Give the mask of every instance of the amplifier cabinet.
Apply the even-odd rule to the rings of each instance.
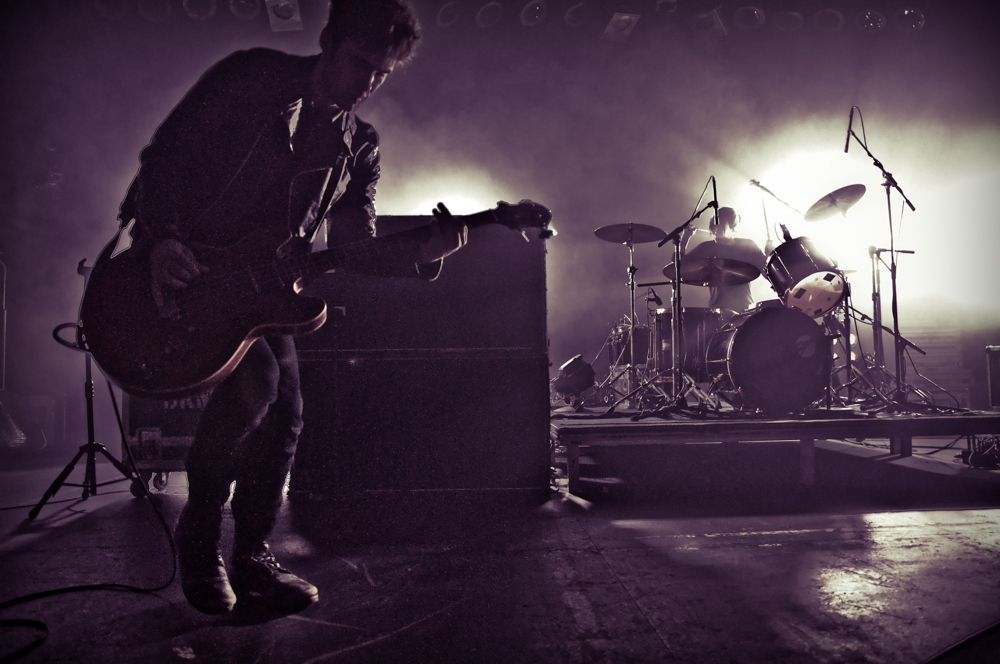
[[[306,422],[292,475],[292,490],[318,497],[356,494],[364,491],[503,489],[545,489],[548,481],[548,449],[547,362],[542,358],[471,352],[420,351],[401,355],[388,350],[327,356],[309,354],[301,363]]]
[[[471,231],[468,247],[445,259],[441,276],[433,283],[413,278],[373,277],[349,273],[325,275],[310,286],[309,293],[323,297],[329,308],[329,321],[318,332],[298,339],[305,422],[292,475],[291,492],[312,497],[339,497],[386,491],[508,491],[547,492],[549,468],[548,437],[548,371],[544,243],[534,240],[528,243],[507,228],[488,226]],[[379,218],[380,235],[428,221],[431,217]]]

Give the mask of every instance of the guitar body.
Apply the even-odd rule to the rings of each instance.
[[[154,398],[172,398],[196,393],[217,385],[233,371],[254,340],[264,335],[303,334],[317,330],[326,320],[326,304],[320,299],[297,295],[291,275],[283,276],[275,266],[275,251],[289,237],[286,230],[264,227],[229,248],[195,251],[199,260],[210,270],[181,290],[166,290],[167,303],[161,312],[152,299],[150,265],[129,249],[112,258],[114,241],[104,249],[93,267],[81,306],[80,319],[87,348],[105,374],[129,394]]]
[[[277,258],[276,251],[289,237],[287,230],[266,226],[226,249],[192,248],[199,261],[210,270],[179,290],[166,289],[164,308],[157,308],[152,296],[150,264],[131,249],[112,256],[118,243],[114,240],[101,252],[91,272],[81,306],[80,319],[84,343],[103,372],[129,394],[151,398],[176,398],[212,388],[231,374],[256,338],[269,335],[309,333],[324,325],[328,310],[321,299],[297,295],[296,280],[353,264],[395,257],[411,260],[428,230],[425,226],[381,238],[369,238],[298,257]],[[525,200],[513,205],[501,201],[495,209],[461,217],[468,228],[489,224],[501,224],[523,233],[525,228],[541,228],[540,238],[546,239],[555,233],[547,228],[552,214],[544,206]]]

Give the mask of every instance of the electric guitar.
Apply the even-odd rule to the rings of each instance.
[[[132,251],[119,249],[128,226],[100,254],[89,277],[80,310],[81,340],[105,374],[124,390],[133,395],[154,398],[174,398],[204,391],[220,383],[235,369],[254,340],[265,335],[310,333],[326,322],[327,306],[321,298],[298,295],[298,281],[338,268],[394,257],[414,256],[419,243],[428,236],[427,226],[382,237],[369,238],[298,257],[278,258],[275,250],[290,237],[284,228],[261,228],[233,245],[222,249],[193,248],[197,259],[210,270],[178,290],[165,289],[165,305],[159,309],[152,298],[150,263]],[[541,240],[555,234],[547,228],[552,215],[546,207],[526,200],[513,205],[502,202],[494,209],[459,217],[470,228],[497,223],[522,232],[528,228],[541,228]]]

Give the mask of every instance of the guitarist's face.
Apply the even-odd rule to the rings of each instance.
[[[349,36],[334,46],[325,30],[320,39],[322,50],[319,61],[312,75],[312,87],[313,101],[321,107],[334,107],[346,111],[353,111],[365,101],[384,81],[395,65],[395,59],[383,52],[376,52]]]

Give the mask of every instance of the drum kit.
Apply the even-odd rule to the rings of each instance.
[[[920,408],[906,399],[908,394],[921,391],[905,383],[905,355],[909,349],[925,352],[900,334],[897,307],[897,255],[914,252],[895,249],[891,195],[895,189],[911,212],[917,210],[894,178],[852,129],[855,110],[863,124],[860,108],[851,107],[845,154],[853,137],[881,173],[887,201],[890,247],[871,247],[873,317],[869,317],[852,307],[848,273],[823,253],[809,237],[793,237],[782,223],[783,241],[772,250],[766,205],[763,210],[769,250],[762,268],[733,256],[746,256],[735,249],[727,256],[720,245],[685,256],[681,244],[687,242],[690,226],[702,213],[714,208],[716,231],[720,220],[715,177],[711,175],[690,218],[668,233],[654,226],[631,223],[607,225],[593,231],[599,239],[628,247],[630,311],[609,335],[609,373],[593,393],[591,405],[609,405],[607,416],[620,404],[654,414],[689,408],[688,397],[695,396],[697,408],[723,410],[723,402],[736,411],[769,414],[795,413],[826,406],[897,411]],[[734,295],[733,299],[715,298],[721,303],[747,302],[749,284],[762,275],[778,298],[755,304],[742,312],[682,306],[681,284],[716,289],[713,295]],[[867,193],[864,184],[846,185],[820,198],[803,214],[755,180],[749,181],[809,224],[847,213]],[[635,284],[634,246],[649,242],[673,243],[673,260],[662,269],[667,282]],[[882,326],[880,264],[888,267],[891,280],[892,329]],[[636,286],[648,287],[646,301],[657,304],[650,324],[642,325],[636,319]],[[873,353],[852,353],[853,331],[859,331],[861,322],[872,326]],[[895,373],[891,376],[886,368],[883,332],[893,337]],[[651,287],[664,284],[672,286],[669,310]],[[699,210],[711,184],[713,200]],[[754,261],[761,250],[753,244]]]
[[[607,225],[593,231],[600,240],[625,245],[629,253],[628,278],[630,311],[608,336],[609,376],[597,386],[598,401],[613,407],[623,403],[632,408],[661,410],[687,406],[692,395],[702,407],[720,411],[724,402],[739,412],[787,413],[802,411],[826,394],[829,407],[834,359],[833,340],[840,338],[850,357],[850,338],[841,322],[850,310],[847,272],[823,254],[809,237],[793,238],[783,225],[784,241],[767,257],[765,270],[741,260],[719,256],[685,258],[679,249],[683,228],[700,215],[700,211],[670,235],[655,226],[631,223]],[[721,288],[746,284],[763,275],[778,297],[740,312],[680,306],[680,285]],[[634,247],[638,244],[675,241],[674,261],[662,268],[667,281],[637,285],[635,280]],[[810,223],[845,213],[865,195],[864,185],[849,185],[822,197],[802,217]],[[647,300],[657,304],[649,325],[639,324],[636,314],[636,286],[648,287]],[[672,286],[671,307],[665,309],[651,287],[666,284]]]

